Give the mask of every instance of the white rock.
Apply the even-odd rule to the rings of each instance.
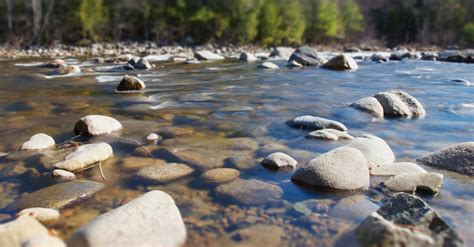
[[[111,117],[100,115],[89,115],[82,118],[75,124],[74,128],[74,132],[76,135],[91,136],[97,136],[106,134],[110,134],[114,132],[120,132],[123,128],[120,122],[115,119]]]
[[[373,168],[389,164],[392,164],[395,160],[395,156],[389,145],[382,139],[375,136],[366,134],[351,141],[344,147],[351,147],[360,150],[367,160],[368,162],[369,169],[373,169]]]
[[[422,118],[426,115],[426,111],[418,100],[405,92],[401,91],[390,91],[388,92],[384,92],[378,93],[374,96],[379,102],[383,106],[385,116],[399,117],[410,118]]]
[[[74,173],[64,170],[58,169],[54,169],[52,175],[53,173],[53,176],[60,179],[61,180],[65,181],[74,180],[76,177]]]
[[[279,66],[271,62],[265,62],[261,64],[260,67],[267,69],[279,69]]]
[[[336,121],[314,116],[306,115],[304,116],[300,116],[293,119],[289,121],[288,122],[289,125],[294,128],[300,128],[314,130],[329,129],[329,128],[338,130],[343,131],[347,131],[347,127],[345,126],[341,123]]]
[[[4,224],[0,224],[0,246],[5,247],[21,247],[29,240],[37,237],[48,236],[48,230],[34,218],[29,216],[25,216],[16,219],[16,220]]]
[[[403,173],[426,173],[426,170],[414,163],[408,162],[396,162],[392,164],[388,164],[378,167],[374,168],[370,170],[370,174],[373,176],[392,176],[397,175]]]
[[[62,66],[61,64],[57,70],[58,73],[62,75],[69,74],[73,74],[80,73],[81,71],[80,67],[76,65],[72,65],[62,64]]]
[[[24,209],[17,213],[17,217],[28,216],[35,218],[37,220],[42,223],[46,224],[51,223],[56,221],[60,218],[60,214],[58,210],[49,208],[34,207],[36,208],[30,208]]]
[[[100,216],[76,231],[68,241],[68,246],[73,247],[87,247],[98,246],[102,247],[135,246],[176,247],[184,245],[186,238],[186,229],[180,213],[173,199],[166,193],[159,191],[151,191],[132,201],[122,206]]]
[[[56,237],[50,236],[42,236],[40,237],[35,237],[31,239],[30,239],[23,244],[22,247],[66,247],[66,244],[60,239]]]
[[[55,142],[53,138],[52,137],[48,135],[43,133],[39,133],[34,135],[26,142],[21,146],[21,150],[34,150],[47,149],[55,146]]]
[[[248,61],[257,61],[258,59],[257,57],[250,53],[246,52],[242,52],[239,57],[239,60]]]
[[[377,118],[383,118],[384,116],[384,110],[382,106],[378,100],[374,97],[366,97],[361,99],[350,105],[352,107],[366,112],[372,115]]]
[[[439,190],[443,182],[443,174],[428,172],[430,173],[402,173],[395,176],[383,182],[384,186],[388,188],[393,191],[402,192],[410,192],[412,193],[418,190],[426,191],[432,193],[437,193]]]
[[[287,63],[288,68],[289,67],[304,67],[303,65],[294,60],[293,60]]]
[[[98,143],[94,144],[89,144],[83,145],[79,147],[73,152],[66,156],[65,161],[55,164],[54,167],[60,169],[66,170],[72,172],[78,171],[86,168],[96,163],[104,161],[111,157],[113,153],[112,147],[106,143]]]
[[[298,162],[287,154],[280,152],[276,152],[269,155],[264,159],[261,162],[262,165],[272,168],[278,169],[286,167],[296,168],[296,166]]]
[[[196,51],[195,53],[195,57],[199,60],[221,60],[225,59],[224,57],[215,53],[208,51]]]
[[[329,128],[327,129],[317,130],[309,133],[307,136],[309,138],[314,138],[319,139],[336,141],[340,139],[346,139],[350,140],[354,139],[354,137],[346,133],[339,130]]]
[[[147,141],[151,142],[155,142],[161,139],[161,138],[158,134],[154,133],[150,133],[146,138]]]
[[[335,70],[356,70],[358,69],[358,65],[356,61],[351,57],[348,56],[344,54],[340,54],[332,58],[323,65],[324,68]]]

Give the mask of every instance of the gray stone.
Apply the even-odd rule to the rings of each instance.
[[[386,56],[382,54],[374,54],[371,56],[371,60],[375,62],[381,63],[388,62],[390,60],[389,57]]]
[[[359,242],[363,246],[464,246],[463,241],[457,232],[452,229],[426,202],[415,196],[405,193],[397,193],[390,198],[379,210],[368,217],[357,227],[356,232]]]
[[[260,67],[266,69],[279,69],[279,66],[271,62],[265,62],[261,64]]]
[[[140,58],[134,65],[133,63],[133,67],[136,69],[138,69],[147,70],[152,68],[151,64],[147,61],[148,60],[144,58]]]
[[[374,97],[366,97],[357,101],[350,105],[352,107],[359,110],[364,111],[372,115],[377,118],[383,118],[384,116],[384,110],[382,106],[378,100]]]
[[[118,91],[132,91],[141,90],[145,88],[146,88],[146,86],[144,82],[138,78],[133,76],[125,75],[120,82],[116,89]]]
[[[95,164],[99,162],[102,162],[110,158],[113,154],[112,148],[109,144],[105,143],[95,143],[93,144],[88,144],[80,146],[73,152],[69,154],[65,157],[65,160],[54,165],[55,168],[61,169],[72,172],[77,172],[86,169]]]
[[[138,198],[133,200],[122,206],[100,216],[78,229],[67,242],[69,247],[88,247],[99,246],[103,247],[132,246],[178,247],[183,245],[186,240],[186,229],[180,213],[173,199],[167,194],[161,191],[151,191]]]
[[[75,124],[74,128],[74,132],[76,135],[89,136],[96,136],[114,133],[116,132],[120,132],[123,128],[120,122],[115,119],[111,117],[100,115],[89,115],[82,118]]]
[[[408,192],[413,193],[416,191],[423,191],[435,194],[439,191],[443,182],[443,174],[428,172],[430,173],[402,173],[390,178],[383,182],[384,186],[388,188],[393,191],[400,192]]]
[[[241,179],[237,179],[229,183],[223,184],[218,186],[215,191],[216,195],[221,198],[229,200],[239,203],[247,205],[258,206],[262,205],[268,202],[274,201],[280,198],[283,194],[283,190],[277,185],[272,184],[258,180],[254,179],[245,180]]]
[[[246,61],[256,61],[258,60],[257,57],[252,54],[248,52],[242,52],[239,57],[239,60]]]
[[[356,138],[344,146],[347,147],[351,147],[360,150],[365,157],[368,162],[369,169],[371,169],[388,164],[392,164],[395,160],[395,156],[389,145],[382,139],[375,136],[366,134]]]
[[[192,173],[195,170],[185,164],[173,163],[168,163],[164,165],[153,165],[141,168],[137,173],[137,176],[150,182],[166,183],[186,176]]]
[[[287,167],[289,167],[293,169],[297,167],[296,166],[298,162],[287,154],[280,152],[276,152],[269,155],[261,161],[261,164],[266,167],[268,167],[274,169],[279,169]]]
[[[62,66],[61,64],[57,70],[57,73],[61,75],[72,74],[76,74],[81,72],[81,71],[80,67],[76,65],[72,65],[62,64]]]
[[[291,178],[292,181],[306,185],[325,189],[346,190],[353,190],[368,187],[369,183],[369,172],[367,166],[367,161],[362,153],[355,148],[341,147],[325,153],[310,161],[309,163],[295,171]]]
[[[285,60],[289,60],[290,57],[295,50],[294,48],[288,47],[275,47],[272,51],[270,55],[270,57],[277,57],[281,58]]]
[[[324,68],[334,70],[356,70],[358,69],[358,65],[356,61],[353,58],[343,54],[341,54],[332,58],[323,65]]]
[[[306,46],[302,46],[297,49],[290,57],[288,62],[295,61],[304,66],[317,66],[322,65],[326,62],[324,58],[323,58],[317,53],[316,49]]]
[[[53,138],[52,137],[48,135],[43,133],[39,133],[34,135],[26,142],[21,146],[21,150],[38,150],[51,148],[55,146],[55,142]]]
[[[325,140],[336,141],[340,139],[352,140],[354,137],[344,132],[334,129],[332,129],[328,128],[328,129],[317,130],[309,133],[306,137],[308,138],[312,138]]]
[[[396,162],[392,164],[386,164],[382,166],[378,167],[376,167],[370,170],[370,175],[375,176],[394,176],[403,173],[426,173],[426,170],[414,163],[408,162]]]
[[[231,168],[217,168],[209,170],[202,174],[201,178],[202,178],[204,182],[209,183],[214,183],[218,184],[227,183],[232,181],[236,179],[240,176],[240,172],[238,170]]]
[[[402,91],[390,91],[388,92],[384,92],[378,93],[374,96],[379,102],[383,106],[385,116],[399,117],[410,118],[422,118],[426,115],[426,111],[418,100],[412,96]]]
[[[307,115],[303,116],[300,116],[288,121],[287,124],[294,128],[301,128],[305,129],[314,130],[329,129],[329,128],[338,130],[343,131],[347,131],[347,127],[345,126],[341,123],[336,121],[314,116]]]
[[[195,58],[197,58],[199,60],[211,60],[209,61],[216,60],[224,60],[224,57],[215,53],[208,51],[196,51],[195,54]]]
[[[18,218],[13,221],[4,224],[0,224],[0,246],[5,247],[23,247],[28,240],[38,237],[44,236],[48,236],[48,229],[46,228],[35,219],[32,217],[27,216],[23,216]]]
[[[91,196],[102,189],[105,186],[101,183],[89,181],[76,180],[68,182],[55,184],[28,194],[22,195],[19,199],[8,207],[13,210],[18,210],[35,207],[39,207],[59,209],[74,203],[80,200]]]
[[[40,222],[45,224],[52,223],[56,221],[60,218],[60,214],[58,210],[49,208],[35,207],[33,208],[28,208],[24,209],[17,213],[16,217],[28,216],[32,217],[39,221]]]
[[[426,155],[417,159],[417,161],[424,165],[435,167],[452,171],[467,175],[474,176],[474,142],[466,142],[464,143],[459,143]]]

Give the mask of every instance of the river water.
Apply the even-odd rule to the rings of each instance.
[[[150,190],[159,189],[169,193],[175,200],[183,216],[188,232],[187,246],[248,244],[294,246],[346,246],[352,243],[350,232],[371,210],[368,201],[379,206],[385,196],[377,187],[380,180],[374,179],[368,191],[337,193],[307,190],[292,183],[290,179],[292,171],[272,171],[259,166],[259,159],[277,149],[288,153],[302,164],[322,153],[344,144],[344,141],[334,142],[306,139],[301,131],[287,126],[286,120],[301,115],[315,115],[344,123],[352,136],[368,133],[381,137],[392,147],[398,161],[413,161],[416,157],[456,143],[474,140],[474,86],[450,81],[459,78],[474,82],[473,65],[464,64],[409,60],[381,64],[365,61],[359,63],[359,71],[338,72],[317,68],[292,69],[284,67],[285,61],[274,61],[283,67],[279,70],[262,70],[254,63],[232,61],[196,64],[156,63],[153,70],[128,72],[114,69],[114,65],[97,65],[80,58],[67,60],[93,70],[74,76],[52,76],[52,70],[28,65],[45,61],[40,59],[28,59],[0,61],[0,152],[14,152],[35,133],[48,133],[60,144],[74,136],[72,129],[77,119],[90,114],[101,114],[114,117],[124,125],[123,139],[109,140],[114,149],[114,157],[102,165],[108,181],[105,189],[88,199],[62,210],[62,220],[51,226],[64,240],[82,224]],[[279,186],[285,191],[281,200],[258,207],[232,203],[216,196],[214,186],[200,183],[200,175],[210,167],[230,166],[221,160],[231,156],[239,156],[241,151],[225,141],[230,138],[248,138],[258,143],[258,149],[251,155],[245,154],[245,167],[240,167],[241,178],[262,180]],[[424,166],[428,170],[443,173],[445,179],[441,191],[435,195],[420,195],[448,221],[462,236],[468,246],[474,244],[474,182],[470,177]],[[416,97],[426,109],[428,115],[423,119],[396,119],[374,120],[367,114],[348,107],[350,103],[367,96],[392,89],[401,89]],[[1,208],[7,205],[26,192],[31,192],[54,183],[45,170],[36,164],[42,160],[12,159],[0,158]],[[174,161],[167,150],[189,144],[204,144],[194,147],[195,160],[212,160],[211,165],[192,164],[195,171],[192,175],[166,184],[145,184],[135,178],[135,174],[139,168],[153,163],[155,159]],[[147,89],[141,94],[117,94],[114,89],[125,73],[136,75],[146,83]],[[142,141],[145,135],[172,126],[176,137],[146,148],[152,153],[153,159],[131,140]],[[305,215],[300,208],[301,201],[314,200],[318,209]],[[95,168],[80,174],[79,178],[104,182]],[[12,214],[3,208],[0,212],[2,221],[10,221]],[[261,225],[246,235],[238,230]],[[27,172],[14,172],[21,167],[29,167]],[[356,205],[347,202],[344,198],[352,198]]]

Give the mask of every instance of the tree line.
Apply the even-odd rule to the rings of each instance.
[[[254,43],[266,46],[273,45],[296,45],[304,43],[332,44],[337,43],[352,43],[376,40],[391,45],[410,43],[416,43],[426,45],[445,45],[460,44],[468,46],[474,44],[474,1],[470,0],[132,0],[0,0],[0,31],[0,41],[18,45],[25,44],[46,44],[61,42],[79,45],[103,41],[156,41],[162,44],[169,44],[177,42],[191,44],[203,44],[208,42],[242,44]]]

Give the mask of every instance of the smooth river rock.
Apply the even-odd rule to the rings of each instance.
[[[76,202],[80,200],[91,196],[102,189],[105,186],[101,183],[89,181],[77,180],[55,184],[41,189],[31,193],[22,195],[18,200],[9,205],[9,208],[13,210],[20,210],[28,208],[37,207],[60,209]]]
[[[20,149],[23,150],[38,150],[51,148],[55,146],[55,142],[53,138],[52,137],[48,135],[43,133],[39,133],[32,136],[27,142],[23,143]]]
[[[352,107],[359,110],[364,111],[368,113],[377,118],[383,118],[384,116],[384,110],[382,106],[378,100],[374,97],[366,97],[357,101],[350,105]]]
[[[345,132],[339,130],[333,129],[328,128],[328,129],[317,130],[309,133],[305,136],[308,138],[319,139],[331,141],[336,141],[340,139],[352,140],[354,137],[350,135]]]
[[[216,169],[211,169],[202,174],[201,178],[207,183],[213,183],[218,184],[227,183],[232,181],[236,179],[240,176],[240,174],[239,170],[231,168],[214,168]]]
[[[293,119],[287,122],[290,127],[297,128],[307,129],[312,130],[316,130],[327,129],[329,128],[338,130],[343,131],[347,131],[347,127],[341,123],[336,121],[314,116],[306,115],[304,116],[300,116]]]
[[[264,204],[275,200],[280,199],[283,194],[283,190],[277,185],[272,184],[258,180],[254,179],[245,180],[243,179],[238,179],[229,183],[223,184],[218,186],[215,191],[216,195],[221,198],[227,201],[228,200],[242,204],[255,206],[259,206]]]
[[[401,91],[391,91],[378,93],[373,96],[379,101],[382,106],[384,110],[384,115],[393,117],[414,118],[422,118],[426,115],[426,111],[418,100],[405,92]]]
[[[144,89],[146,86],[144,82],[138,78],[134,76],[125,75],[120,82],[116,89],[116,91],[120,91],[118,92],[125,91],[135,91]]]
[[[260,67],[266,69],[279,69],[279,66],[271,62],[265,62],[261,64]]]
[[[95,143],[93,144],[88,144],[80,146],[73,152],[69,154],[65,157],[65,160],[54,165],[55,168],[62,169],[67,171],[74,172],[80,171],[89,167],[99,162],[102,162],[110,158],[113,154],[112,148],[109,144],[105,143]]]
[[[184,164],[174,163],[168,163],[164,165],[153,165],[141,168],[137,173],[138,178],[144,179],[149,182],[167,183],[173,181],[191,174],[194,170],[194,169]]]
[[[343,54],[341,54],[332,58],[323,65],[324,68],[334,70],[356,70],[359,68],[357,63],[353,58]]]
[[[463,241],[457,232],[452,229],[428,204],[418,197],[405,193],[397,193],[390,198],[378,211],[369,216],[357,227],[356,232],[357,237],[361,246],[464,246]]]
[[[288,62],[295,61],[300,64],[304,66],[317,66],[322,65],[327,61],[319,55],[316,50],[316,49],[306,46],[302,46],[297,49],[290,57],[288,61]]]
[[[264,166],[273,169],[279,169],[287,167],[294,169],[298,163],[297,161],[290,156],[284,153],[280,152],[276,152],[269,155],[262,160],[261,163]]]
[[[422,191],[432,193],[434,194],[438,192],[443,182],[443,175],[438,173],[428,172],[430,173],[402,173],[390,178],[383,182],[383,185],[393,191],[400,192],[408,192],[413,193],[416,191]]]
[[[82,118],[75,124],[74,128],[74,132],[76,135],[89,136],[96,136],[108,134],[121,131],[123,128],[120,122],[115,119],[111,117],[100,115],[89,115]]]
[[[326,189],[343,190],[354,190],[368,187],[369,183],[369,171],[367,165],[367,161],[363,154],[358,149],[346,147],[341,147],[323,154],[312,160],[302,167],[295,171],[291,178],[292,181],[308,186]]]
[[[74,65],[61,64],[57,70],[57,73],[61,75],[72,74],[77,74],[81,72],[80,66]]]
[[[435,167],[452,171],[471,176],[474,176],[474,142],[466,142],[464,143],[459,143],[426,155],[417,159],[417,161],[424,165]]]
[[[0,246],[5,247],[22,247],[31,239],[44,236],[48,236],[48,229],[46,228],[35,219],[32,217],[27,216],[23,216],[18,218],[13,221],[6,223],[0,225]]]
[[[195,59],[196,58],[199,60],[210,60],[208,61],[217,60],[224,60],[224,57],[215,53],[214,53],[210,51],[196,51],[194,55],[195,55]]]
[[[187,234],[185,226],[179,210],[172,197],[164,192],[155,190],[147,193],[115,209],[100,216],[78,229],[67,242],[69,247],[107,247],[144,246],[167,247],[177,247],[181,246],[185,243]]]
[[[16,217],[28,216],[32,217],[39,221],[40,222],[45,224],[52,223],[56,221],[60,218],[60,214],[58,210],[50,208],[35,207],[33,208],[28,208],[24,209],[17,213]]]
[[[54,177],[62,181],[65,181],[74,180],[76,177],[74,173],[65,170],[59,169],[54,169],[52,173],[53,177]]]
[[[392,164],[386,164],[382,166],[378,167],[376,167],[370,170],[370,175],[375,176],[394,176],[403,173],[426,173],[426,170],[414,163],[408,162],[396,162]]]
[[[147,70],[153,68],[146,58],[141,58],[132,66],[136,69]]]
[[[368,162],[369,169],[371,169],[388,164],[392,164],[395,160],[395,155],[390,147],[385,141],[378,137],[371,135],[365,134],[350,141],[345,147],[351,147],[360,150],[365,157]]]

